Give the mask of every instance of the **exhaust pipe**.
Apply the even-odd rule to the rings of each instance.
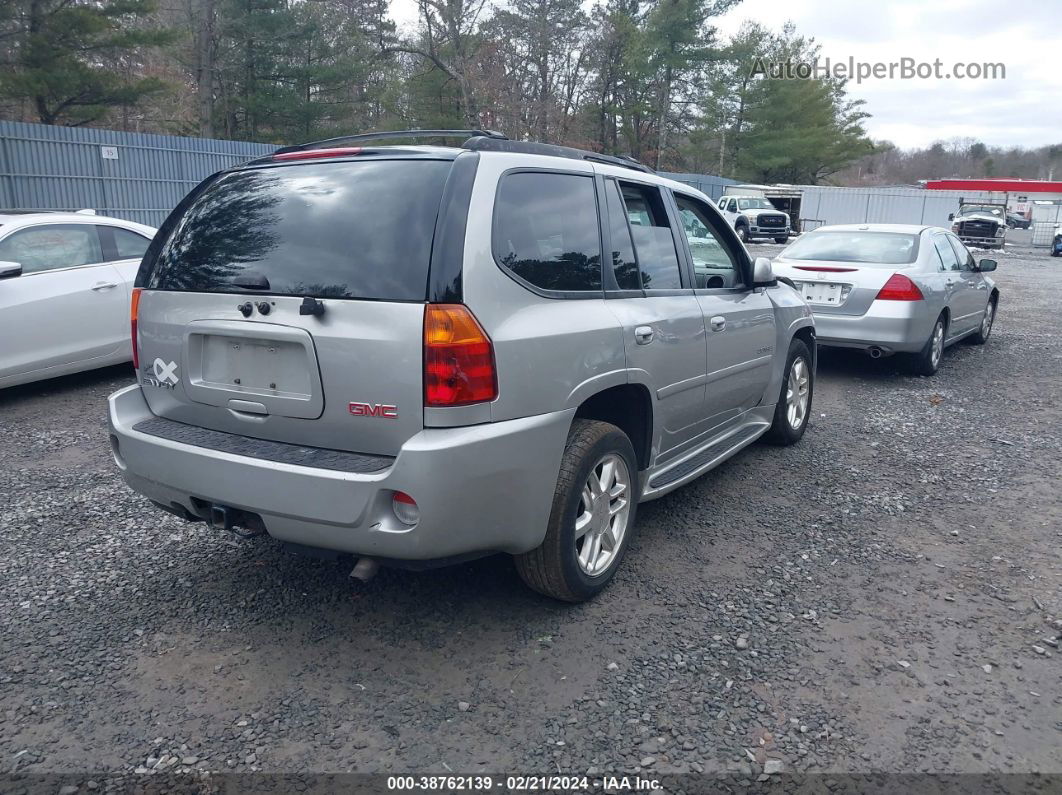
[[[379,569],[379,564],[375,559],[367,557],[360,557],[350,573],[350,577],[364,583],[368,583],[377,573]]]
[[[880,358],[884,355],[884,351],[879,347],[873,346],[867,349],[867,353],[872,359],[876,359]]]

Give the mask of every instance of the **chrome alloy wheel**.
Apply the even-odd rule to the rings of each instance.
[[[934,369],[938,366],[941,358],[944,347],[944,323],[939,321],[934,328],[931,344],[931,353],[930,351],[931,362]]]
[[[802,356],[797,356],[792,362],[787,383],[786,400],[787,420],[792,428],[799,429],[803,423],[808,409],[810,386],[810,375],[807,363]]]
[[[578,563],[581,570],[591,577],[603,574],[610,566],[623,543],[630,515],[631,477],[625,460],[617,453],[608,453],[591,470],[582,491],[575,521],[575,541]]]
[[[995,310],[995,304],[993,301],[989,301],[985,311],[981,326],[980,333],[981,337],[987,339],[991,331],[994,320]]]

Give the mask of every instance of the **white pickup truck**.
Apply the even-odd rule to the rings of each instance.
[[[747,242],[755,238],[769,238],[780,244],[786,243],[791,233],[791,222],[788,214],[776,209],[768,199],[762,197],[726,195],[719,199],[718,206],[726,218],[734,227],[742,242]]]

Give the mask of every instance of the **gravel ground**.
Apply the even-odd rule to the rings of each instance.
[[[7,552],[0,560],[0,772],[274,771],[517,772],[725,772],[753,778],[765,771],[1062,772],[1060,536],[1062,532],[1062,404],[1062,264],[1040,252],[1017,250],[1000,258],[1001,310],[989,345],[952,347],[934,379],[908,377],[892,361],[827,351],[822,356],[810,430],[802,443],[786,450],[758,444],[679,492],[641,508],[633,547],[614,585],[591,604],[567,607],[529,593],[504,556],[428,573],[385,571],[367,586],[348,579],[349,565],[289,556],[268,539],[240,543],[158,512],[124,486],[110,459],[104,423],[105,396],[133,379],[129,368],[117,368],[0,392],[0,532]]]

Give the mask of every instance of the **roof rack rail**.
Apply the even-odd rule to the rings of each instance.
[[[597,162],[628,168],[646,173],[655,173],[652,169],[629,156],[614,156],[571,147],[536,142],[514,141],[503,138],[483,137],[472,137],[463,144],[463,148],[475,151],[495,151],[544,155]]]
[[[497,140],[507,140],[503,134],[495,131],[474,129],[459,130],[453,129],[410,129],[412,130],[383,131],[343,136],[279,148],[273,154],[322,148],[326,148],[342,144],[401,138],[423,138],[427,137],[442,138],[485,138]]]

